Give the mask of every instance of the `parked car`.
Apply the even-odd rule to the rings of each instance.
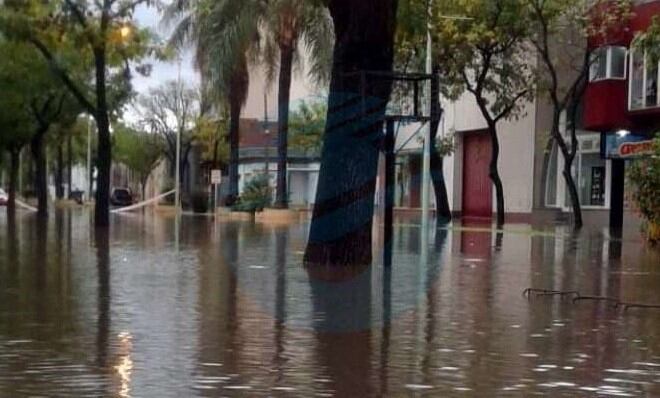
[[[0,206],[6,206],[8,201],[8,196],[6,192],[2,189],[0,187]]]
[[[111,205],[120,207],[127,206],[133,204],[133,196],[131,190],[127,188],[115,188],[112,192],[110,199]]]

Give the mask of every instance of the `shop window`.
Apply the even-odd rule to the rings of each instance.
[[[630,59],[630,72],[629,95],[629,110],[636,110],[660,106],[660,98],[658,95],[658,88],[659,70],[657,62],[651,62],[646,55],[647,54],[637,51],[632,51]]]
[[[590,72],[590,80],[593,81],[609,79],[625,79],[626,75],[626,57],[627,51],[626,47],[610,46],[602,47],[594,51],[592,61]]]

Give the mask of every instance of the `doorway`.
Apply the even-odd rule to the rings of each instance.
[[[464,218],[492,218],[492,183],[489,176],[489,165],[491,157],[491,143],[490,136],[484,131],[469,133],[463,135],[463,165],[462,214]]]

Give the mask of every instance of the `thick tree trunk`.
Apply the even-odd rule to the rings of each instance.
[[[280,50],[281,55],[280,64],[278,99],[278,165],[275,208],[288,208],[287,170],[288,152],[288,128],[290,92],[294,52],[295,48],[290,45],[281,45]]]
[[[502,182],[499,174],[498,167],[499,151],[500,153],[499,143],[496,126],[494,123],[489,126],[489,132],[491,139],[491,158],[489,168],[489,176],[495,188],[496,200],[496,223],[498,228],[504,227],[505,219],[505,214],[504,195]]]
[[[9,175],[8,196],[7,210],[9,214],[13,215],[15,213],[16,205],[16,193],[18,188],[18,184],[20,159],[20,150],[10,150],[10,171]]]
[[[377,167],[385,110],[391,91],[391,82],[363,72],[370,71],[391,72],[393,64],[393,47],[397,5],[397,0],[333,0],[328,3],[336,33],[326,128],[324,135],[318,185],[309,239],[304,258],[307,265],[348,265],[357,266],[369,264],[372,258],[372,225]]]
[[[44,137],[48,127],[41,127],[32,138],[30,147],[35,167],[35,177],[34,182],[35,192],[38,202],[38,210],[37,214],[39,218],[46,218],[48,215],[48,197],[47,174],[46,158],[44,148]]]
[[[238,190],[239,175],[238,171],[239,155],[239,130],[240,122],[241,104],[234,101],[230,105],[229,150],[229,195],[227,199],[227,204],[230,205],[234,203],[238,198],[239,193]]]
[[[56,198],[60,200],[64,198],[64,161],[63,144],[58,142],[57,149],[57,157],[55,178],[56,190]]]
[[[112,156],[111,138],[109,130],[110,126],[108,114],[108,109],[106,93],[106,83],[105,79],[106,71],[106,65],[105,50],[97,49],[94,51],[96,78],[96,88],[97,110],[95,117],[97,124],[98,133],[97,162],[98,171],[96,192],[95,215],[95,225],[98,227],[104,227],[109,225],[109,209],[110,179]]]

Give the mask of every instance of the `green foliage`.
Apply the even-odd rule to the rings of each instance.
[[[162,137],[155,134],[132,129],[122,125],[116,125],[113,136],[114,146],[113,156],[115,161],[123,164],[138,175],[141,183],[144,184],[162,156],[164,144]]]
[[[485,118],[494,123],[502,119],[513,119],[520,116],[524,100],[533,97],[534,67],[529,56],[529,49],[525,40],[529,33],[529,22],[523,13],[525,0],[445,0],[433,3],[430,20],[433,27],[434,58],[441,74],[443,94],[451,99],[456,99],[467,91],[474,96]]]
[[[261,211],[271,204],[272,196],[272,191],[268,182],[268,178],[265,174],[261,174],[254,177],[245,184],[243,191],[237,203],[232,208],[233,211],[243,211],[250,212]]]
[[[321,153],[322,139],[326,123],[327,105],[325,102],[317,101],[301,101],[297,109],[291,112],[289,122],[289,147],[307,152]]]
[[[453,134],[444,135],[436,138],[436,143],[435,147],[437,152],[440,157],[445,157],[450,156],[454,153],[455,149],[454,136]]]
[[[639,209],[643,217],[648,221],[656,225],[660,225],[660,134],[654,139],[654,152],[652,156],[637,159],[633,161],[628,169],[628,176],[633,186],[633,198]]]
[[[206,162],[213,162],[215,167],[219,164],[226,164],[229,156],[229,146],[226,138],[228,133],[228,126],[225,119],[218,120],[208,116],[200,116],[195,123],[195,133],[194,131],[195,142],[201,147],[202,155],[202,160]]]
[[[265,67],[268,81],[274,81],[279,67],[279,56],[282,48],[294,48],[294,61],[301,67],[304,57],[298,44],[302,42],[302,48],[310,63],[310,77],[320,83],[325,84],[329,81],[332,59],[332,53],[334,37],[332,21],[329,12],[326,8],[313,3],[308,0],[273,0],[268,2],[266,7],[262,9],[261,21],[260,26],[264,26],[261,47],[261,60]]]
[[[47,62],[54,76],[61,78],[87,112],[92,112],[97,105],[95,88],[93,84],[93,72],[96,58],[101,54],[105,55],[107,100],[110,113],[117,117],[122,105],[132,96],[132,88],[130,84],[130,65],[136,65],[135,70],[143,74],[148,74],[150,68],[148,64],[143,63],[149,56],[162,57],[163,53],[153,33],[136,25],[133,18],[135,7],[139,4],[151,5],[157,3],[152,0],[121,0],[103,3],[90,0],[57,0],[45,2],[40,0],[7,0],[0,13],[0,30],[9,37],[29,44],[41,54],[32,60],[42,59]]]
[[[660,16],[657,15],[653,17],[652,22],[648,29],[644,32],[639,34],[633,41],[633,47],[642,51],[646,51],[650,58],[650,62],[658,62],[660,59]]]

